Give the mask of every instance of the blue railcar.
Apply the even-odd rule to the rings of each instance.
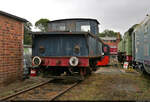
[[[138,68],[143,72],[145,72],[150,74],[150,39],[149,41],[150,37],[150,16],[148,16],[137,26],[132,35],[133,37],[132,36],[133,43],[132,41],[133,48],[132,46],[133,52],[132,50],[133,59],[133,63],[134,61],[133,66],[139,67]]]
[[[91,72],[92,68],[94,70],[96,69],[96,65],[98,61],[104,61],[104,55],[109,53],[109,49],[108,46],[105,46],[99,37],[96,36],[98,28],[98,21],[94,19],[64,19],[62,20],[58,20],[49,22],[49,25],[48,32],[32,32],[33,45],[32,46],[33,65],[38,66],[39,66],[44,69],[42,70],[47,70],[51,71],[51,73],[58,76],[65,72],[69,75],[74,75],[74,73],[77,73],[83,77],[84,76]]]
[[[65,57],[70,56],[91,57],[96,57],[102,55],[102,43],[100,39],[93,35],[89,33],[81,32],[76,33],[64,32],[57,32],[57,34],[54,33],[56,32],[36,32],[31,34],[34,34],[33,41],[34,44],[33,49],[33,56],[49,57],[58,56],[65,56]],[[76,50],[78,46],[78,50],[80,50],[81,51],[76,51]],[[59,33],[61,34],[58,34]]]

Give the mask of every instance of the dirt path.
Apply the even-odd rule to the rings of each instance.
[[[58,99],[56,100],[150,100],[150,79],[145,79],[147,78],[143,77],[138,73],[136,71],[132,73],[126,73],[123,69],[115,67],[104,67],[106,68],[101,68],[90,76],[90,77],[81,84],[68,92]]]

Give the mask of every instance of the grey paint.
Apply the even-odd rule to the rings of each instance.
[[[135,54],[134,58],[136,62],[139,62],[144,64],[145,69],[149,74],[150,72],[150,39],[149,41],[150,37],[150,18],[148,15],[145,20],[141,22],[141,23],[136,29],[134,32],[135,32]]]
[[[133,31],[132,38],[132,60],[135,60],[135,31]]]
[[[144,52],[143,49],[144,49],[144,46],[143,47],[144,43],[143,42],[144,41],[144,38],[143,38],[143,29],[142,26],[140,25],[135,33],[135,61],[137,61],[143,63],[143,56],[144,56]],[[141,27],[140,26],[141,26]],[[139,27],[140,27],[140,28]]]
[[[81,20],[83,19],[79,20],[81,19],[76,19],[72,20],[68,19],[70,20],[62,20],[58,21],[60,20],[53,22],[54,21],[50,22],[49,21],[48,27],[48,31],[60,31],[59,28],[61,26],[65,26],[66,27],[65,30],[66,31],[74,32],[79,31],[81,31],[81,25],[90,25],[90,32],[94,34],[98,34],[99,29],[98,28],[98,22],[93,20]]]

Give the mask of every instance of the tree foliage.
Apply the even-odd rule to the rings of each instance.
[[[48,31],[48,22],[51,20],[47,19],[38,19],[40,20],[36,21],[35,26],[37,28],[44,32]]]
[[[24,44],[29,45],[33,44],[32,43],[32,39],[31,34],[29,34],[31,31],[32,24],[29,22],[28,22],[24,24]]]
[[[101,33],[99,33],[99,37],[107,37],[105,36],[112,37],[117,37],[118,32],[114,32],[113,30],[109,30],[107,29],[105,30]]]

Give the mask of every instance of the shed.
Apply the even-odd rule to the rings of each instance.
[[[2,11],[0,11],[0,83],[7,83],[7,84],[21,77],[23,70],[23,46],[24,28],[24,23],[28,21],[27,20],[16,16]]]

